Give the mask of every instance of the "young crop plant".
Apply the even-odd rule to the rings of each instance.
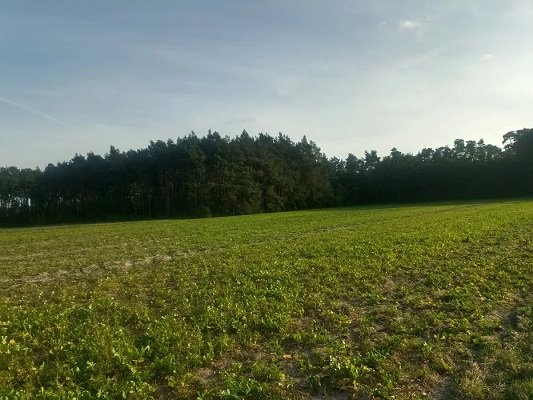
[[[533,270],[533,200],[344,208],[197,220],[177,220],[4,229],[0,231],[0,399],[473,399],[533,399]]]

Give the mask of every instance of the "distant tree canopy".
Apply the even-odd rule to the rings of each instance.
[[[503,149],[482,141],[456,139],[452,147],[424,148],[415,155],[405,154],[393,147],[388,156],[379,157],[376,151],[365,152],[362,158],[349,154],[346,160],[328,159],[314,142],[304,138],[296,143],[282,133],[275,137],[264,134],[252,137],[246,131],[232,139],[211,131],[203,138],[194,134],[175,140],[150,142],[147,148],[122,152],[112,146],[104,157],[90,153],[85,156],[75,155],[70,161],[47,166],[44,170],[36,169],[0,168],[0,225],[85,221],[245,214],[380,202],[422,201],[528,195],[533,194],[533,128],[509,132],[503,136]]]

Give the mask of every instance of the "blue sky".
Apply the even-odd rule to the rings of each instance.
[[[177,138],[193,130],[201,136],[210,128],[233,137],[245,128],[250,134],[282,132],[297,141],[304,135],[316,142],[328,156],[346,157],[349,151],[359,156],[366,150],[375,149],[383,156],[394,146],[406,152],[453,143],[454,138],[477,139],[500,145],[504,132],[533,125],[533,0],[478,0],[458,1],[406,0],[358,1],[338,0],[206,1],[123,0],[90,1],[70,0],[1,0],[0,11],[0,166],[40,167],[92,151],[104,154],[112,144],[123,150],[145,147],[151,140]]]

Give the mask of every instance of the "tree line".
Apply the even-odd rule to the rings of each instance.
[[[533,129],[522,129],[504,134],[502,148],[479,141],[456,139],[452,147],[424,148],[416,154],[402,153],[394,147],[387,156],[381,157],[374,151],[366,152],[359,158],[350,153],[346,159],[328,158],[315,143],[304,138],[297,143],[281,133],[275,137],[265,134],[251,136],[245,131],[232,139],[210,131],[205,137],[199,137],[193,133],[175,141],[152,141],[147,148],[122,152],[113,147],[103,156],[92,153],[76,155],[69,161],[48,165],[44,170],[9,167],[0,168],[0,225],[12,225],[129,219],[219,216],[384,202],[406,202],[532,195],[533,191]]]

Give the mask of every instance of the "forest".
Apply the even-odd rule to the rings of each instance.
[[[456,139],[452,147],[424,148],[416,154],[403,153],[393,147],[389,155],[381,157],[374,151],[367,151],[359,158],[350,153],[346,159],[328,158],[315,143],[304,137],[297,143],[281,133],[275,137],[265,134],[251,136],[245,131],[234,139],[210,131],[206,136],[200,137],[193,133],[175,141],[152,141],[147,148],[123,152],[112,146],[105,156],[89,153],[85,156],[75,155],[70,161],[47,165],[44,169],[20,169],[14,166],[0,168],[0,225],[6,226],[54,223],[138,219],[221,216],[375,203],[410,202],[525,196],[533,194],[533,128],[507,132],[503,137],[503,148],[480,141]]]

